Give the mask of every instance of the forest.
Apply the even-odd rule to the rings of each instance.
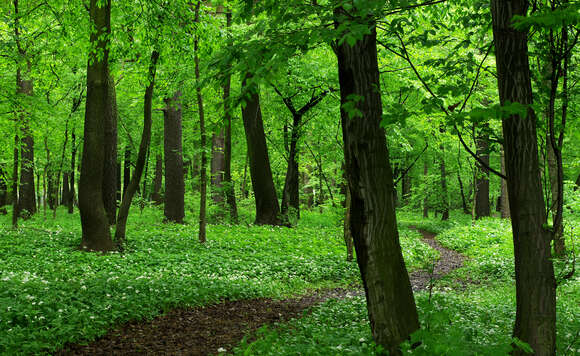
[[[59,0],[5,0],[0,3],[0,195],[0,355],[580,355],[580,99],[580,2],[573,0]]]

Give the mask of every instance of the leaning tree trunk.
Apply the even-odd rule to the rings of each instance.
[[[79,186],[79,207],[81,216],[82,234],[80,249],[90,251],[109,251],[114,248],[110,233],[109,224],[103,201],[103,172],[105,156],[105,130],[107,118],[105,117],[110,111],[108,56],[109,52],[110,22],[111,0],[100,1],[100,8],[98,4],[99,0],[90,0],[90,21],[96,30],[91,32],[90,41],[96,50],[90,52],[87,70],[87,90],[85,114],[84,137],[81,172]]]
[[[110,226],[116,224],[117,204],[117,135],[118,113],[117,109],[115,84],[112,76],[109,72],[108,77],[109,82],[108,89],[108,95],[109,105],[107,108],[108,111],[105,116],[105,133],[104,152],[105,152],[103,172],[103,201]]]
[[[182,115],[180,99],[181,92],[177,91],[172,98],[165,99],[166,105],[164,112],[164,148],[165,170],[165,182],[164,213],[166,221],[182,223],[185,215],[184,204],[184,196],[185,192],[183,162],[182,149]]]
[[[478,163],[475,184],[475,208],[474,206],[475,219],[479,219],[482,217],[489,217],[491,213],[489,194],[489,170],[484,166]],[[488,167],[490,162],[488,136],[481,134],[476,141],[477,146],[476,150],[476,154]]]
[[[528,56],[527,40],[528,32],[515,30],[512,26],[513,16],[517,15],[526,16],[529,1],[523,0],[491,0],[491,5],[500,101],[503,106],[508,102],[525,105],[525,113],[511,115],[502,119],[507,178],[514,246],[516,285],[516,317],[513,336],[531,345],[535,355],[554,355],[556,336],[556,285],[550,247],[552,234],[544,228],[546,216],[538,158],[535,113],[532,108],[532,92]],[[515,355],[527,354],[522,350],[514,350]]]
[[[380,125],[382,114],[379,74],[376,45],[376,32],[374,20],[352,16],[353,10],[348,17],[345,10],[339,8],[335,11],[337,28],[345,24],[368,27],[370,33],[365,35],[352,46],[346,40],[336,46],[341,96],[341,115],[347,178],[351,196],[351,211],[350,226],[366,296],[371,329],[376,342],[392,354],[399,354],[399,344],[408,338],[410,334],[420,327],[410,282],[403,258],[398,234],[393,196],[394,186],[384,129]],[[357,109],[354,113],[346,109],[353,106]]]
[[[134,173],[128,186],[119,209],[119,213],[116,222],[115,238],[117,246],[123,252],[126,236],[126,225],[132,200],[138,188],[144,170],[147,153],[151,139],[152,115],[152,103],[157,62],[159,57],[159,52],[154,50],[151,55],[151,62],[149,67],[148,80],[148,85],[145,92],[144,99],[144,113],[143,130]]]
[[[242,83],[242,91],[245,92],[245,105],[242,106],[242,115],[246,137],[250,168],[250,173],[255,197],[256,207],[256,215],[255,224],[262,225],[280,225],[279,215],[280,211],[272,175],[266,142],[260,105],[259,92],[259,88],[257,84],[249,84],[254,80],[250,74],[246,74]]]

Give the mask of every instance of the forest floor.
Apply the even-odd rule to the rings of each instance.
[[[257,330],[266,325],[270,325],[299,317],[310,308],[331,299],[351,298],[365,294],[361,288],[334,288],[317,290],[298,297],[281,300],[262,298],[234,301],[229,301],[197,308],[176,309],[149,321],[132,321],[113,330],[89,344],[69,344],[55,355],[140,355],[144,354],[155,355],[159,354],[170,355],[210,355],[229,351],[245,337],[249,337],[248,341],[252,341]],[[440,252],[440,258],[431,268],[415,271],[410,274],[411,285],[414,291],[428,290],[434,281],[461,267],[465,257],[459,253],[441,246],[435,239],[436,234],[412,227],[423,235],[423,241]]]

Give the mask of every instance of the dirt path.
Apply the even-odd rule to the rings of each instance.
[[[439,251],[440,255],[440,258],[434,267],[432,276],[428,271],[423,270],[412,272],[410,276],[412,287],[414,291],[424,290],[428,289],[431,278],[435,280],[440,278],[452,271],[462,266],[465,257],[456,251],[448,249],[440,245],[435,239],[436,234],[422,230],[412,226],[410,228],[415,229],[423,235],[423,241],[428,244],[433,248]]]
[[[230,351],[246,335],[252,335],[258,329],[264,325],[299,317],[304,310],[330,299],[364,294],[363,290],[338,289],[315,291],[303,297],[283,300],[273,300],[264,298],[238,301],[228,301],[218,304],[190,309],[179,309],[171,311],[150,321],[133,321],[111,331],[104,336],[87,345],[68,345],[55,355],[211,355],[223,351]],[[457,252],[444,248],[435,241],[435,234],[417,229],[423,236],[425,242],[440,252],[441,257],[434,269],[432,277],[427,271],[414,271],[410,276],[413,291],[428,289],[430,278],[437,279],[457,268],[461,267],[464,257]]]
[[[340,298],[362,294],[359,292],[339,288],[330,290],[316,291],[303,297],[285,300],[257,299],[237,301],[229,301],[213,305],[191,309],[179,309],[171,311],[150,321],[136,321],[130,322],[110,332],[88,345],[68,345],[55,355],[212,355],[224,350],[230,351],[246,335],[250,335],[264,325],[299,317],[303,311],[328,299]]]

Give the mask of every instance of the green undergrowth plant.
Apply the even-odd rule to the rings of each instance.
[[[113,326],[129,320],[151,318],[171,308],[204,305],[221,301],[261,297],[280,298],[303,293],[314,288],[361,285],[356,262],[347,262],[341,223],[337,215],[322,216],[317,212],[303,211],[301,220],[295,228],[263,226],[254,226],[244,219],[240,225],[207,225],[208,242],[202,246],[197,240],[197,223],[179,225],[162,223],[162,210],[145,206],[141,214],[137,208],[129,218],[127,246],[124,254],[114,253],[103,255],[78,251],[81,234],[78,214],[69,215],[63,210],[58,210],[57,219],[39,214],[22,223],[18,230],[2,227],[0,243],[0,354],[37,354],[57,350],[67,343],[88,341],[104,333]],[[409,269],[417,269],[436,256],[434,251],[420,241],[420,235],[402,227],[401,241]],[[0,217],[2,226],[9,226],[8,217]],[[249,216],[242,206],[241,217]]]
[[[413,334],[411,340],[402,344],[403,354],[426,355],[506,355],[512,350],[511,332],[515,316],[515,291],[513,286],[505,284],[487,288],[473,288],[462,291],[434,292],[430,299],[427,292],[416,293],[416,300],[421,322],[421,329]],[[372,340],[364,296],[330,301],[315,307],[302,318],[260,330],[257,340],[250,343],[245,340],[233,351],[233,355],[372,355],[381,354]],[[577,334],[580,329],[580,320],[578,316],[580,301],[580,289],[578,279],[573,283],[568,283],[558,289],[557,316],[557,346],[560,355],[573,355],[580,352],[580,339]]]

